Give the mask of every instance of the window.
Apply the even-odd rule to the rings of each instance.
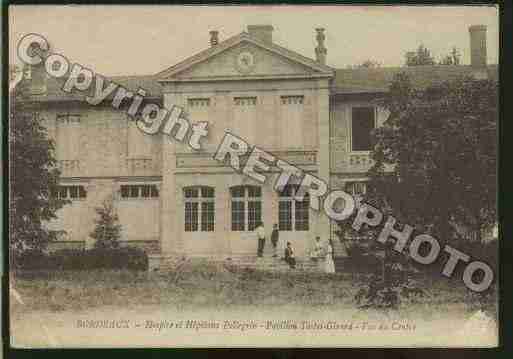
[[[57,121],[57,137],[56,142],[57,158],[60,160],[75,160],[79,158],[80,131],[81,117],[80,115],[72,114],[59,114],[56,119]]]
[[[234,101],[235,106],[255,106],[257,102],[257,98],[255,97],[236,97],[235,96]]]
[[[352,151],[370,151],[372,148],[371,137],[371,133],[375,126],[375,111],[374,107],[353,107],[352,110]]]
[[[366,194],[367,190],[367,183],[363,181],[358,181],[354,182],[347,182],[345,186],[345,191],[350,194],[354,196],[357,195],[361,196]]]
[[[304,146],[303,135],[303,110],[304,96],[281,96],[281,140],[281,144],[282,148],[301,148]]]
[[[184,199],[185,207],[184,205],[185,215],[184,228],[185,232],[195,232],[199,231],[206,232],[214,232],[215,214],[215,196],[213,188],[204,186],[198,186],[196,187],[188,187],[184,188]]]
[[[261,187],[257,186],[251,186],[235,186],[230,189],[232,201],[231,204],[232,226],[232,231],[251,231],[255,229],[261,221],[262,213],[262,196]]]
[[[304,100],[304,96],[281,96],[281,101],[282,105],[302,105]]]
[[[148,184],[144,185],[121,185],[121,199],[139,198],[148,199],[155,198],[159,197],[159,193],[157,185],[153,184]]]
[[[255,144],[257,129],[258,131],[257,122],[257,97],[235,97],[233,111],[234,109],[233,124],[233,133],[242,138],[247,142],[251,144]]]
[[[215,107],[215,97],[211,98],[207,97],[200,97],[196,94],[197,97],[188,97],[186,100],[186,108],[184,109],[185,113],[183,115],[190,123],[192,125],[202,122],[206,122],[208,130],[208,139],[207,143],[216,143],[220,142],[224,133],[224,128],[219,124],[211,119],[211,112],[213,112],[213,107]],[[190,152],[191,150],[186,141],[182,143],[177,143],[177,151],[186,152]]]
[[[186,101],[188,102],[188,107],[205,107],[210,106],[210,99],[208,98],[190,98]]]
[[[62,185],[57,187],[51,194],[52,198],[72,200],[82,200],[86,198],[87,194],[84,185],[76,185],[62,186]]]
[[[309,194],[306,193],[302,201],[298,201],[293,198],[299,188],[299,185],[287,185],[279,194],[279,215],[278,222],[280,231],[309,231],[309,212],[310,202]]]

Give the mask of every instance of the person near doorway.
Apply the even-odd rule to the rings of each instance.
[[[319,261],[323,256],[323,249],[321,241],[319,236],[318,235],[315,239],[313,251],[311,253],[311,257],[310,255],[311,260],[315,261]]]
[[[259,222],[259,223],[256,229],[256,232],[258,240],[257,256],[259,257],[263,257],[263,252],[265,245],[265,230],[264,226],[262,222]]]
[[[273,257],[277,257],[278,256],[277,252],[279,237],[279,233],[278,226],[276,223],[273,225],[273,229],[271,235],[271,241],[273,248],[274,252]]]
[[[290,242],[287,242],[285,250],[285,260],[289,265],[291,269],[295,269],[296,264],[296,260],[295,258],[293,249]]]
[[[327,244],[325,254],[325,262],[324,264],[325,268],[325,273],[335,273],[335,267],[333,257],[333,247],[330,239]]]

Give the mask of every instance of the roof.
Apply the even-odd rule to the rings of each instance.
[[[472,74],[476,70],[468,65],[460,65],[456,66],[446,65],[431,65],[429,66],[393,67],[373,68],[341,69],[335,71],[335,77],[331,85],[332,93],[339,94],[371,93],[374,92],[386,92],[395,75],[402,73],[406,73],[412,82],[413,86],[419,89]],[[487,68],[488,78],[498,80],[498,65],[489,65]]]
[[[272,42],[264,41],[245,32],[242,32],[223,41],[218,44],[189,57],[182,61],[158,73],[159,80],[164,81],[173,76],[187,69],[239,44],[244,41],[249,42],[257,46],[302,64],[316,71],[317,73],[332,76],[334,69],[326,65],[320,63],[291,50],[287,49]]]
[[[128,90],[135,92],[140,88],[144,89],[146,93],[145,99],[162,99],[162,86],[157,81],[156,75],[141,75],[139,76],[118,76],[106,77],[107,81],[103,84],[104,88],[108,85],[106,84],[113,82],[124,87]],[[46,81],[46,91],[45,95],[34,96],[34,99],[43,102],[66,101],[71,101],[84,100],[85,96],[89,96],[93,93],[95,84],[94,80],[88,92],[82,92],[75,90],[70,93],[62,91],[64,80],[49,77]],[[112,100],[115,91],[107,98]]]
[[[420,88],[469,75],[476,70],[468,65],[439,65],[400,67],[365,68],[347,69],[333,69],[325,65],[321,65],[310,59],[275,44],[269,44],[252,38],[244,32],[226,40],[218,45],[207,49],[165,70],[153,75],[125,76],[106,77],[107,81],[116,83],[133,92],[141,88],[146,90],[146,99],[161,101],[163,96],[162,85],[158,82],[166,78],[233,46],[241,41],[246,40],[271,48],[285,56],[290,57],[302,63],[317,67],[322,73],[334,72],[334,77],[331,83],[331,93],[336,95],[381,93],[386,92],[395,75],[405,72],[410,78],[414,87]],[[94,90],[93,85],[88,93],[76,92],[69,94],[62,91],[63,80],[48,77],[46,95],[33,96],[33,99],[42,102],[54,102],[75,100],[82,100]],[[486,70],[490,79],[498,80],[498,65],[488,65]],[[107,98],[112,99],[113,93]]]

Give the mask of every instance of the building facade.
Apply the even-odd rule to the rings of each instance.
[[[60,190],[55,195],[72,201],[58,212],[58,219],[48,225],[68,232],[59,241],[52,244],[53,248],[88,248],[94,244],[89,236],[94,227],[95,210],[104,200],[112,200],[122,225],[122,244],[142,247],[150,253],[165,256],[193,256],[223,258],[256,254],[255,226],[261,220],[269,233],[274,223],[279,225],[281,246],[290,240],[298,257],[307,256],[316,235],[324,239],[333,237],[334,225],[324,216],[310,209],[307,196],[302,203],[291,199],[300,182],[292,182],[281,192],[273,191],[273,185],[279,170],[270,168],[268,181],[263,185],[214,160],[213,156],[226,130],[296,166],[327,181],[332,188],[342,188],[354,194],[365,193],[366,172],[370,167],[370,132],[386,120],[388,112],[378,105],[395,74],[406,71],[416,86],[422,87],[463,75],[496,76],[497,67],[486,65],[485,27],[471,27],[470,32],[473,64],[469,66],[423,66],[399,68],[377,68],[335,69],[326,65],[327,55],[323,29],[316,29],[315,60],[274,44],[272,37],[273,29],[271,25],[253,25],[244,32],[220,42],[217,31],[212,31],[207,49],[155,75],[109,78],[114,82],[134,91],[145,89],[147,99],[165,107],[181,106],[191,123],[207,121],[209,133],[198,152],[164,135],[147,135],[140,131],[130,116],[108,105],[90,106],[80,95],[63,93],[57,81],[32,73],[30,79],[32,92],[29,98],[37,115],[55,141],[56,156],[62,173]],[[336,254],[343,257],[344,249],[336,247]]]

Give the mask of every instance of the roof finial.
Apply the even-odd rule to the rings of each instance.
[[[213,30],[209,32],[210,36],[210,44],[212,47],[217,45],[219,41],[218,36],[219,32],[217,30]]]
[[[316,28],[317,36],[316,35],[317,43],[317,47],[315,48],[316,60],[319,63],[325,65],[326,63],[327,50],[324,44],[325,36],[324,31],[326,30],[323,28]]]

